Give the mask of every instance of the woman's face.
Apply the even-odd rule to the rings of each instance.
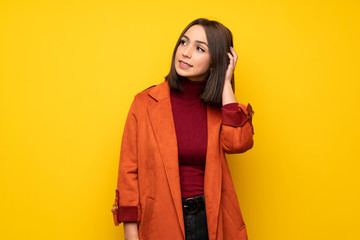
[[[185,77],[192,81],[200,81],[205,80],[208,76],[211,62],[207,39],[204,27],[200,25],[194,25],[186,31],[183,37],[181,38],[181,42],[177,49],[175,56],[175,67],[176,71],[180,76]]]

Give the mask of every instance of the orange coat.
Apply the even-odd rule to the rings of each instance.
[[[128,207],[137,210],[137,215],[139,239],[156,240],[163,240],[172,239],[176,240],[185,239],[185,235],[180,184],[176,135],[170,99],[170,91],[169,84],[165,81],[157,85],[149,88],[137,94],[130,108],[125,125],[122,139],[115,205],[119,207],[117,211],[113,210],[115,225],[119,225],[118,216],[121,220],[122,209]],[[204,181],[204,191],[209,240],[233,240],[238,239],[243,240],[247,239],[247,233],[226,159],[224,153],[242,153],[253,147],[253,126],[248,122],[241,127],[234,127],[222,124],[221,108],[207,104],[208,140]],[[239,103],[242,110],[250,117],[244,105]]]

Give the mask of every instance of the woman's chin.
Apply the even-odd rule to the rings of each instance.
[[[182,71],[178,71],[178,69],[176,72],[178,76],[183,77],[181,78],[185,78],[189,77],[189,74],[183,73]]]

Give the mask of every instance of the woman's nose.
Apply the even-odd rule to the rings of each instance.
[[[185,58],[186,57],[191,58],[191,50],[189,48],[185,48],[182,54]]]

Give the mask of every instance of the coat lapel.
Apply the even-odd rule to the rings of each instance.
[[[147,109],[150,120],[164,165],[167,178],[173,201],[177,214],[180,226],[183,233],[185,232],[183,219],[179,170],[178,149],[177,140],[170,98],[170,89],[167,82],[165,81],[149,90],[148,95],[154,99],[155,103],[147,107]],[[214,240],[216,236],[221,192],[222,169],[219,145],[219,138],[221,122],[221,110],[208,104],[207,110],[208,137],[204,183],[204,192],[207,215],[209,238]]]
[[[208,226],[209,240],[215,240],[217,231],[219,210],[220,204],[221,191],[222,179],[222,168],[220,152],[220,129],[222,120],[221,111],[219,108],[208,104],[207,109],[208,140],[206,159],[205,173],[204,180],[204,192],[206,209]]]
[[[176,134],[170,98],[170,89],[167,82],[163,82],[150,90],[149,95],[157,102],[154,104],[149,106],[147,110],[156,139],[163,162],[169,186],[181,229],[183,233],[185,232],[183,218],[180,182],[177,139]]]

